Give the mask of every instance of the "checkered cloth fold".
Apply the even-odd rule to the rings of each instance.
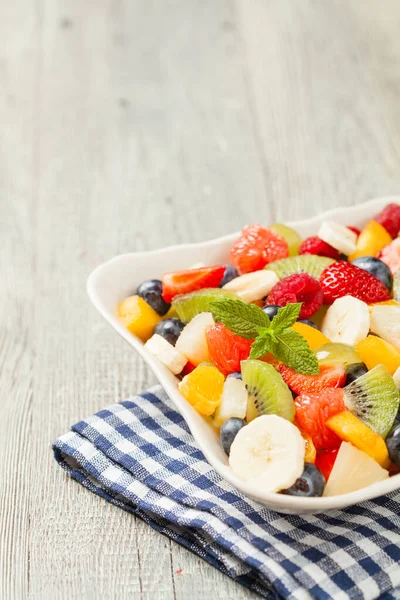
[[[386,600],[400,598],[400,494],[396,493],[343,510],[320,515],[286,516],[271,511],[240,494],[207,463],[192,437],[183,418],[177,413],[163,390],[159,386],[143,394],[105,409],[73,426],[71,431],[56,440],[53,447],[56,459],[71,476],[90,490],[116,505],[135,514],[155,529],[194,552],[224,573],[267,598],[326,599],[372,599],[381,597]]]

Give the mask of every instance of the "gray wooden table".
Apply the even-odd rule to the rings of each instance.
[[[154,378],[138,357],[112,332],[90,306],[85,291],[85,279],[92,268],[114,254],[209,238],[239,229],[244,223],[309,216],[326,207],[360,202],[374,196],[400,192],[400,3],[396,0],[334,0],[326,3],[319,0],[92,0],[0,0],[0,291],[0,600],[47,599],[242,599],[254,596],[128,514],[102,501],[65,477],[52,458],[49,444],[75,421],[154,383]]]

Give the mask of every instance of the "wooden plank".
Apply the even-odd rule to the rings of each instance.
[[[310,0],[294,3],[289,0],[270,2],[259,0],[236,0],[237,14],[249,71],[248,77],[269,180],[270,190],[279,218],[310,216],[321,209],[337,205],[347,205],[398,191],[400,183],[398,140],[400,111],[398,99],[400,46],[398,39],[400,7],[396,0],[390,0],[382,11],[382,3],[376,0],[365,3],[361,0],[337,0],[327,3]]]
[[[32,399],[31,379],[33,355],[31,330],[33,299],[32,276],[32,221],[35,196],[35,167],[34,160],[37,54],[37,32],[34,6],[28,5],[22,0],[17,0],[9,5],[0,4],[0,71],[2,92],[0,96],[0,146],[1,166],[0,189],[0,310],[0,419],[0,598],[27,598],[29,579],[29,513],[26,506],[29,493],[30,463],[27,459],[30,453],[30,430]]]
[[[31,482],[30,525],[30,598],[185,598],[191,589],[203,598],[213,594],[217,585],[220,598],[236,594],[247,598],[247,593],[219,573],[132,517],[102,502],[66,478],[53,462],[49,449],[50,441],[78,419],[145,388],[155,380],[142,363],[103,323],[87,302],[84,279],[97,263],[118,253],[218,235],[247,221],[247,210],[255,215],[264,197],[264,184],[249,114],[239,58],[230,56],[236,43],[231,27],[230,3],[185,3],[133,2],[49,0],[43,3],[42,33],[39,180],[36,255],[32,440],[31,464],[36,466]],[[264,202],[263,215],[269,219],[269,206]]]
[[[156,533],[140,521],[97,498],[67,479],[52,461],[50,442],[76,420],[155,382],[140,360],[103,323],[88,304],[84,289],[86,276],[95,265],[117,253],[209,238],[240,228],[246,222],[306,216],[331,205],[351,203],[398,190],[400,178],[398,80],[400,6],[392,0],[383,12],[378,1],[336,0],[328,6],[309,0],[296,4],[287,0],[276,3],[258,0],[148,1],[76,0],[38,0],[36,8],[21,0],[0,8],[2,48],[0,66],[4,93],[0,97],[2,175],[1,179],[0,312],[6,325],[0,341],[0,597],[40,599],[122,598],[159,599],[247,598],[253,596],[196,557]]]

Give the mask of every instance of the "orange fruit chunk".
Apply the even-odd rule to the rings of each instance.
[[[384,468],[388,468],[390,462],[386,445],[382,437],[373,431],[348,410],[345,410],[330,417],[326,422],[326,426],[338,436],[342,440],[351,444],[368,455]]]
[[[400,352],[390,343],[376,336],[369,335],[357,345],[356,348],[362,360],[370,370],[379,364],[384,364],[392,376],[400,366]]]
[[[330,342],[330,340],[320,331],[304,323],[297,322],[292,325],[292,329],[301,335],[305,338],[311,350],[315,350],[317,348],[322,345]]]
[[[375,257],[386,246],[391,243],[392,239],[391,237],[384,227],[375,221],[370,221],[362,231],[357,239],[356,248],[355,252],[348,257],[348,260],[351,261],[362,256],[371,256]]]
[[[127,329],[133,334],[138,337],[144,342],[148,340],[152,336],[154,328],[162,319],[155,310],[146,303],[141,297],[135,295],[127,298],[120,302],[118,306],[118,314]]]
[[[195,368],[192,372],[185,376],[179,384],[179,391],[192,406],[196,411],[205,416],[211,416],[219,405],[221,400],[225,378],[215,366],[205,364],[201,364]]]

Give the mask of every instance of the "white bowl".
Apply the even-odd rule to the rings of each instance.
[[[180,245],[147,252],[131,253],[118,256],[97,267],[90,275],[87,282],[87,291],[92,302],[106,320],[140,355],[150,367],[188,425],[194,438],[208,461],[222,477],[226,479],[242,493],[253,498],[270,509],[280,512],[293,514],[325,512],[334,509],[343,508],[390,492],[400,488],[400,474],[366,488],[345,495],[319,498],[300,498],[260,491],[256,494],[250,493],[247,484],[235,476],[231,470],[214,429],[191,407],[178,390],[178,380],[144,348],[143,343],[126,329],[117,316],[116,308],[118,303],[131,294],[142,281],[151,278],[161,278],[163,273],[188,268],[199,261],[209,265],[226,263],[232,242],[238,237],[238,232],[230,235],[202,243]],[[338,208],[324,213],[306,221],[289,222],[288,225],[293,227],[304,237],[315,235],[322,221],[328,219],[347,225],[362,226],[371,219],[389,202],[400,203],[400,196],[393,196],[373,200],[357,206]]]

